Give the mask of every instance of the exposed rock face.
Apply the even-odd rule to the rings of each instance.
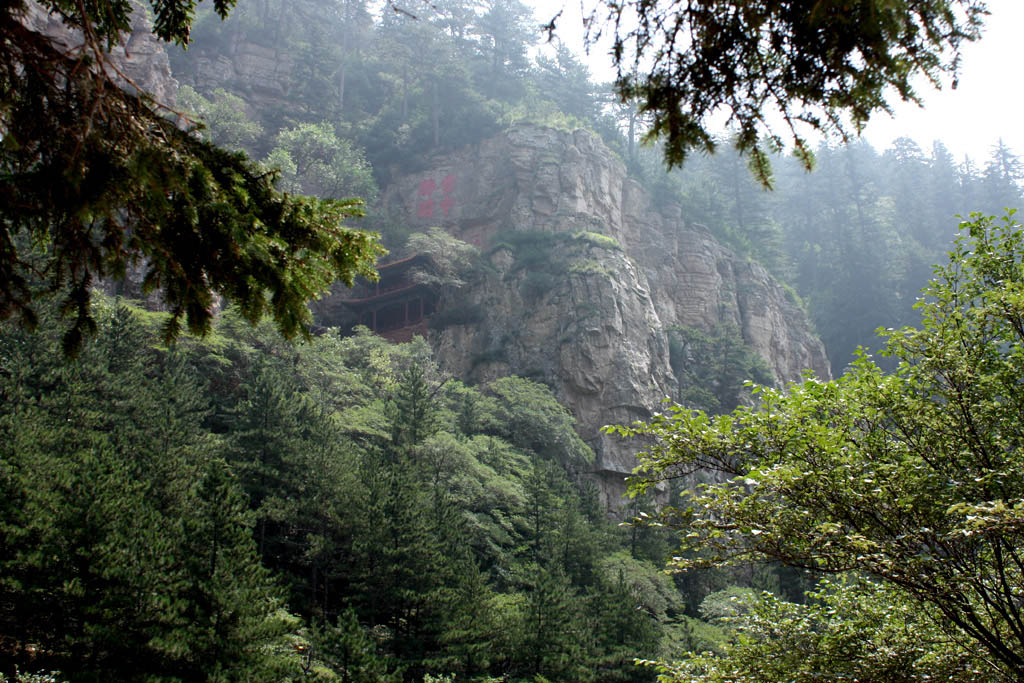
[[[198,51],[193,69],[195,76],[194,81],[185,84],[196,86],[201,85],[204,89],[227,88],[244,92],[247,104],[257,113],[263,104],[279,106],[281,101],[287,97],[295,59],[290,55],[245,39],[244,35],[235,35],[230,43],[231,57],[220,54],[208,54]]]
[[[170,107],[175,105],[178,82],[172,77],[169,59],[164,44],[152,32],[152,24],[144,7],[139,3],[133,0],[132,5],[134,9],[131,19],[131,31],[124,42],[115,46],[109,54],[112,76],[123,87],[130,90],[136,87],[152,96],[157,103]],[[56,13],[48,13],[39,4],[31,3],[26,18],[28,26],[70,50],[83,44],[81,32],[69,29]]]
[[[216,39],[197,39],[189,48],[188,55],[177,53],[174,57],[182,62],[179,77],[182,85],[187,85],[207,94],[221,87],[244,99],[249,117],[257,121],[265,111],[277,111],[289,105],[289,94],[295,82],[296,60],[294,55],[273,46],[279,42],[276,35],[268,35],[243,19],[247,12],[261,13],[265,8],[254,6],[238,7],[226,21],[216,23]],[[289,3],[281,3],[279,10],[299,16],[317,16],[322,12],[305,0],[294,0]],[[275,18],[261,18],[257,23],[272,26],[288,20],[282,16]]]
[[[763,267],[736,256],[700,227],[687,225],[678,207],[657,209],[644,189],[628,178],[623,165],[593,134],[524,126],[459,152],[429,160],[424,171],[396,176],[381,200],[392,215],[421,229],[437,225],[482,249],[490,268],[471,285],[447,297],[428,336],[443,366],[455,375],[476,381],[513,373],[546,381],[576,416],[581,433],[597,453],[594,472],[611,507],[623,490],[623,477],[633,469],[635,446],[601,436],[600,426],[647,418],[666,396],[674,394],[677,382],[669,362],[668,328],[676,325],[706,329],[731,323],[766,362],[780,383],[798,380],[805,368],[826,379],[830,371],[822,343],[811,333],[803,313]]]
[[[133,12],[130,19],[131,30],[122,42],[105,54],[103,66],[112,80],[127,91],[147,93],[157,105],[174,109],[179,84],[172,76],[166,45],[152,33],[152,23],[144,6],[136,0],[131,0]],[[29,28],[49,38],[57,47],[69,52],[81,47],[84,42],[82,32],[68,27],[57,13],[50,13],[37,3],[30,3],[24,22]],[[101,283],[102,289],[110,295],[124,295],[144,301],[147,306],[158,310],[163,308],[162,298],[157,293],[143,294],[141,286],[145,276],[145,268],[142,264],[129,267],[125,278],[119,281],[107,280]]]

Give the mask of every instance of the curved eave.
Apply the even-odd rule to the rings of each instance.
[[[392,277],[399,276],[413,266],[424,264],[429,261],[429,257],[424,253],[417,253],[410,256],[394,261],[377,265],[377,269],[378,273],[382,278],[386,276]]]
[[[390,291],[376,296],[357,299],[344,299],[340,302],[350,309],[356,312],[360,312],[405,299],[414,294],[434,294],[433,290],[427,285],[420,283],[415,283],[405,287]]]

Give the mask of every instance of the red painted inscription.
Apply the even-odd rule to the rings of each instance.
[[[441,180],[440,185],[433,179],[425,179],[418,185],[418,194],[420,198],[417,207],[417,216],[423,218],[433,218],[435,209],[435,201],[432,196],[440,188],[443,197],[437,204],[447,218],[456,201],[453,195],[457,180],[455,175],[449,174]]]

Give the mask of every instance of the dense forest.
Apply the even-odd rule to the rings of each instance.
[[[431,239],[389,215],[377,200],[396,173],[518,125],[591,130],[661,206],[672,205],[735,252],[766,267],[804,311],[826,346],[836,381],[736,394],[747,377],[771,384],[770,371],[736,339],[719,331],[674,330],[680,402],[644,424],[610,430],[635,439],[641,467],[621,508],[610,515],[587,475],[593,453],[549,385],[514,375],[470,385],[442,371],[425,339],[393,344],[363,329],[318,328],[303,341],[304,318],[250,282],[216,304],[181,275],[182,304],[153,306],[152,286],[77,278],[50,288],[42,265],[21,281],[5,273],[5,288],[44,291],[19,320],[6,310],[0,326],[0,680],[25,681],[499,681],[1017,680],[1024,669],[1020,494],[1021,233],[1011,214],[1004,226],[970,213],[1000,214],[1021,204],[1022,161],[997,138],[987,159],[954,159],[940,140],[927,151],[905,138],[880,151],[859,140],[790,155],[773,148],[770,171],[753,172],[743,131],[723,132],[713,154],[690,154],[682,167],[666,170],[664,143],[644,137],[656,122],[637,98],[623,102],[610,84],[593,83],[581,59],[545,38],[531,9],[516,0],[442,0],[408,9],[356,0],[252,0],[229,14],[200,4],[185,50],[167,47],[178,88],[170,120],[245,188],[214,196],[192,175],[179,192],[218,209],[201,218],[232,236],[251,200],[273,182],[306,216],[344,216],[347,225],[378,233],[393,260]],[[235,251],[255,254],[246,277],[273,279],[278,234]],[[17,242],[37,265],[48,256],[45,240]],[[284,290],[287,302],[315,288],[295,277]],[[364,232],[343,247],[376,257]],[[356,260],[342,263],[343,280],[368,271]],[[85,255],[72,274],[104,261]],[[182,315],[198,336],[179,336]],[[875,361],[859,347],[888,349]],[[278,322],[252,323],[270,310]]]
[[[396,346],[367,333],[344,339],[329,331],[308,344],[293,347],[270,329],[253,329],[228,311],[208,338],[161,348],[158,328],[166,315],[146,313],[112,301],[100,304],[98,332],[75,361],[63,361],[54,310],[49,311],[38,334],[6,329],[3,335],[3,627],[6,656],[31,667],[63,670],[75,680],[225,677],[232,680],[421,678],[427,672],[474,677],[493,672],[564,679],[631,680],[636,653],[654,656],[690,633],[683,600],[660,570],[668,539],[654,532],[628,532],[607,521],[579,473],[589,456],[568,415],[544,386],[511,376],[477,388],[440,376],[423,341]]]

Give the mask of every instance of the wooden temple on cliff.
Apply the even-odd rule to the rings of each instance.
[[[374,283],[362,283],[354,292],[354,298],[345,298],[341,302],[355,319],[354,325],[364,325],[374,332],[395,341],[408,341],[416,331],[425,333],[427,318],[437,310],[438,294],[435,288],[414,279],[413,274],[416,268],[429,267],[429,257],[424,254],[416,254],[378,267],[379,280]]]

